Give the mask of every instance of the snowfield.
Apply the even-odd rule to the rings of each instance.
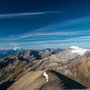
[[[90,50],[81,48],[76,46],[71,46],[70,48],[72,53],[77,53],[81,55],[84,55],[86,53],[84,52],[90,51]]]
[[[42,74],[45,76],[46,80],[47,83],[49,80],[48,74],[45,72]]]

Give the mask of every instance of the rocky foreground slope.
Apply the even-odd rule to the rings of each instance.
[[[32,72],[34,71],[30,72],[24,76],[12,85],[8,90],[61,90],[72,89],[76,89],[74,88],[79,89],[86,89],[86,87],[80,84],[69,78],[65,76],[64,75],[52,70],[47,70],[49,71],[40,71]]]
[[[34,50],[24,50],[19,53],[15,55],[8,55],[10,56],[6,57],[5,58],[0,60],[0,90],[4,87],[5,90],[7,88],[9,84],[8,83],[12,84],[14,80],[15,81],[18,80],[21,76],[21,75],[23,72],[24,71],[29,67],[30,67],[36,63],[37,62],[32,62],[38,60],[39,60],[43,58],[47,57],[53,54],[55,54],[63,50],[58,48],[56,49],[48,49]],[[12,83],[11,81],[12,79]]]
[[[35,60],[27,63],[27,64],[23,62],[19,62],[20,65],[18,67],[16,64],[16,68],[13,69],[16,71],[10,70],[9,72],[13,71],[11,72],[13,73],[9,75],[11,76],[5,81],[12,82],[5,88],[8,88],[8,90],[56,90],[54,89],[58,90],[75,89],[85,89],[90,88],[90,55],[90,51],[86,49],[83,49],[78,47],[72,46],[74,47],[71,47],[67,50],[62,51],[56,54],[48,56],[48,57],[43,58],[39,60]],[[6,83],[2,83],[1,86],[1,87],[5,86]],[[7,76],[7,72],[5,72],[6,74]],[[4,77],[5,77],[4,75],[3,79],[4,81]],[[15,83],[12,85],[10,84]],[[16,61],[15,58],[14,60]],[[7,70],[9,70],[8,68]],[[45,73],[46,71],[46,75]]]

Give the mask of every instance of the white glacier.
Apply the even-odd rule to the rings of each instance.
[[[90,50],[87,49],[84,49],[77,46],[71,46],[70,48],[72,53],[77,53],[81,55],[82,55],[86,54],[84,53]]]

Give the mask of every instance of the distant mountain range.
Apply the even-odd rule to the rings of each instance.
[[[90,59],[90,50],[81,48],[76,46],[71,46],[70,48],[66,50],[60,49],[50,49],[32,50],[24,50],[15,55],[11,55],[0,60],[0,89],[5,90],[8,88],[8,90],[60,90],[77,89],[85,89],[90,88],[90,63],[89,65]]]
[[[18,50],[0,50],[0,59],[7,57],[7,56],[16,54],[20,51]]]
[[[0,48],[0,50],[21,50],[21,48],[19,47],[16,47],[12,48]]]
[[[55,54],[61,51],[63,49],[56,48],[58,49],[52,49],[46,48],[48,49],[35,50],[31,50],[27,49],[29,50],[21,49],[20,47],[17,47],[13,48],[7,48],[5,49],[1,48],[0,51],[0,59],[4,58],[10,55],[14,55],[19,53],[21,57],[21,54],[22,54],[23,57],[25,57],[25,55],[23,56],[23,54],[27,53],[28,55],[27,59],[28,57],[29,59],[29,54],[33,54],[32,55],[34,54],[36,57],[37,53],[38,55],[36,58],[37,58],[41,59],[39,55],[40,54],[42,55],[42,58],[52,54]],[[20,52],[21,52],[21,53],[20,53]]]

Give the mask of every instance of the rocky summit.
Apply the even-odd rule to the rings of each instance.
[[[83,90],[90,88],[90,52],[88,49],[84,49],[76,46],[72,46],[68,49],[66,50],[61,50],[49,49],[36,51],[32,50],[31,51],[29,50],[23,51],[16,55],[12,55],[5,58],[0,61],[0,90],[37,90],[60,90],[77,89],[85,89]]]

